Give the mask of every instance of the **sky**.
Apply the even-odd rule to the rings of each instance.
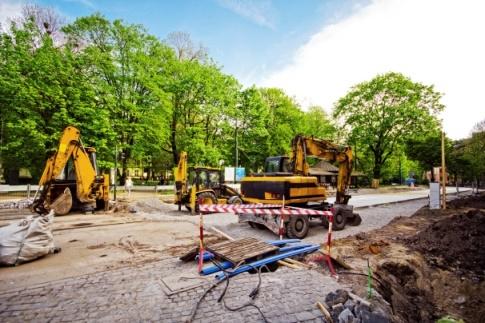
[[[182,31],[190,33],[194,41],[203,44],[225,73],[232,74],[245,86],[255,85],[281,88],[296,99],[304,109],[311,105],[320,105],[330,112],[335,102],[349,91],[352,86],[380,74],[391,71],[403,73],[414,81],[435,86],[435,90],[443,93],[442,103],[447,107],[440,117],[447,135],[455,140],[469,136],[473,125],[485,118],[485,105],[482,100],[485,72],[485,18],[485,1],[475,0],[240,0],[136,0],[34,0],[30,2],[55,8],[71,22],[77,17],[99,12],[110,19],[121,19],[129,23],[143,24],[150,33],[164,39],[169,32]],[[0,22],[19,13],[24,0],[0,0]]]

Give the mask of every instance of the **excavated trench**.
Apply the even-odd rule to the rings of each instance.
[[[364,272],[369,259],[375,279],[374,287],[383,299],[374,301],[390,308],[389,318],[395,322],[434,322],[438,319],[448,315],[457,319],[462,319],[466,322],[481,322],[485,314],[485,195],[461,198],[451,202],[448,210],[429,210],[426,206],[408,218],[397,218],[383,228],[337,241],[335,249],[356,271]],[[363,281],[356,278],[344,277],[344,281],[352,284],[355,290],[363,291]]]

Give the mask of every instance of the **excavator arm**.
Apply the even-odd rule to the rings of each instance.
[[[292,142],[291,164],[293,168],[293,174],[307,176],[309,175],[309,166],[306,157],[311,156],[326,160],[330,162],[338,162],[339,166],[339,171],[337,181],[337,190],[336,203],[341,204],[347,204],[350,197],[347,193],[347,190],[350,184],[352,165],[352,151],[350,147],[344,147],[336,145],[328,141],[311,137],[297,135]]]

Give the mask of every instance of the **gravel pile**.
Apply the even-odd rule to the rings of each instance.
[[[26,199],[14,201],[10,201],[0,202],[0,209],[20,209],[29,208],[31,205],[33,201],[33,200],[31,197],[30,199]]]

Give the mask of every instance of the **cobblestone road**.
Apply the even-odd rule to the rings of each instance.
[[[195,273],[195,263],[181,263],[175,257],[151,263],[55,281],[20,290],[13,290],[11,286],[0,286],[0,322],[50,321],[54,322],[71,321],[95,321],[108,322],[119,321],[124,322],[147,321],[183,322],[188,319],[196,302],[208,286],[198,288],[169,296],[165,293],[162,278],[178,273]],[[342,287],[329,277],[313,271],[281,268],[274,273],[263,274],[261,290],[255,301],[270,322],[323,322],[322,316],[315,306],[316,300],[323,301],[327,293]],[[426,203],[421,200],[358,210],[363,218],[363,223],[357,227],[349,227],[334,234],[338,238],[384,226],[396,216],[409,216]],[[222,283],[207,295],[198,310],[195,318],[200,322],[255,322],[263,320],[256,308],[249,307],[233,313],[216,301],[224,287]],[[253,236],[265,239],[275,239],[274,235],[267,231],[252,229],[245,225],[235,223],[235,216],[226,214],[216,214],[205,217],[206,226],[215,225],[234,236]],[[232,279],[230,287],[225,298],[227,304],[233,308],[249,301],[248,295],[258,283],[258,275],[243,274]],[[304,240],[321,243],[326,235],[326,229],[316,224],[311,230],[309,236]],[[159,219],[167,221],[198,221],[197,217],[169,215]]]
[[[121,322],[148,321],[183,322],[189,318],[194,305],[208,286],[205,286],[169,296],[164,291],[162,277],[180,271],[195,272],[195,263],[182,264],[174,258],[156,262],[137,267],[131,267],[72,278],[47,283],[20,290],[4,291],[0,296],[0,321],[5,322],[48,321],[53,322],[76,321]],[[263,274],[260,292],[254,303],[259,306],[270,322],[324,322],[320,312],[315,306],[315,301],[323,301],[327,293],[341,287],[332,279],[314,271],[280,268],[276,272]],[[196,322],[257,322],[263,320],[256,308],[249,307],[233,312],[227,310],[217,300],[225,285],[220,284],[204,298],[195,316]],[[258,275],[243,274],[232,279],[225,300],[228,306],[235,307],[243,304],[249,300],[248,295],[258,283]]]

